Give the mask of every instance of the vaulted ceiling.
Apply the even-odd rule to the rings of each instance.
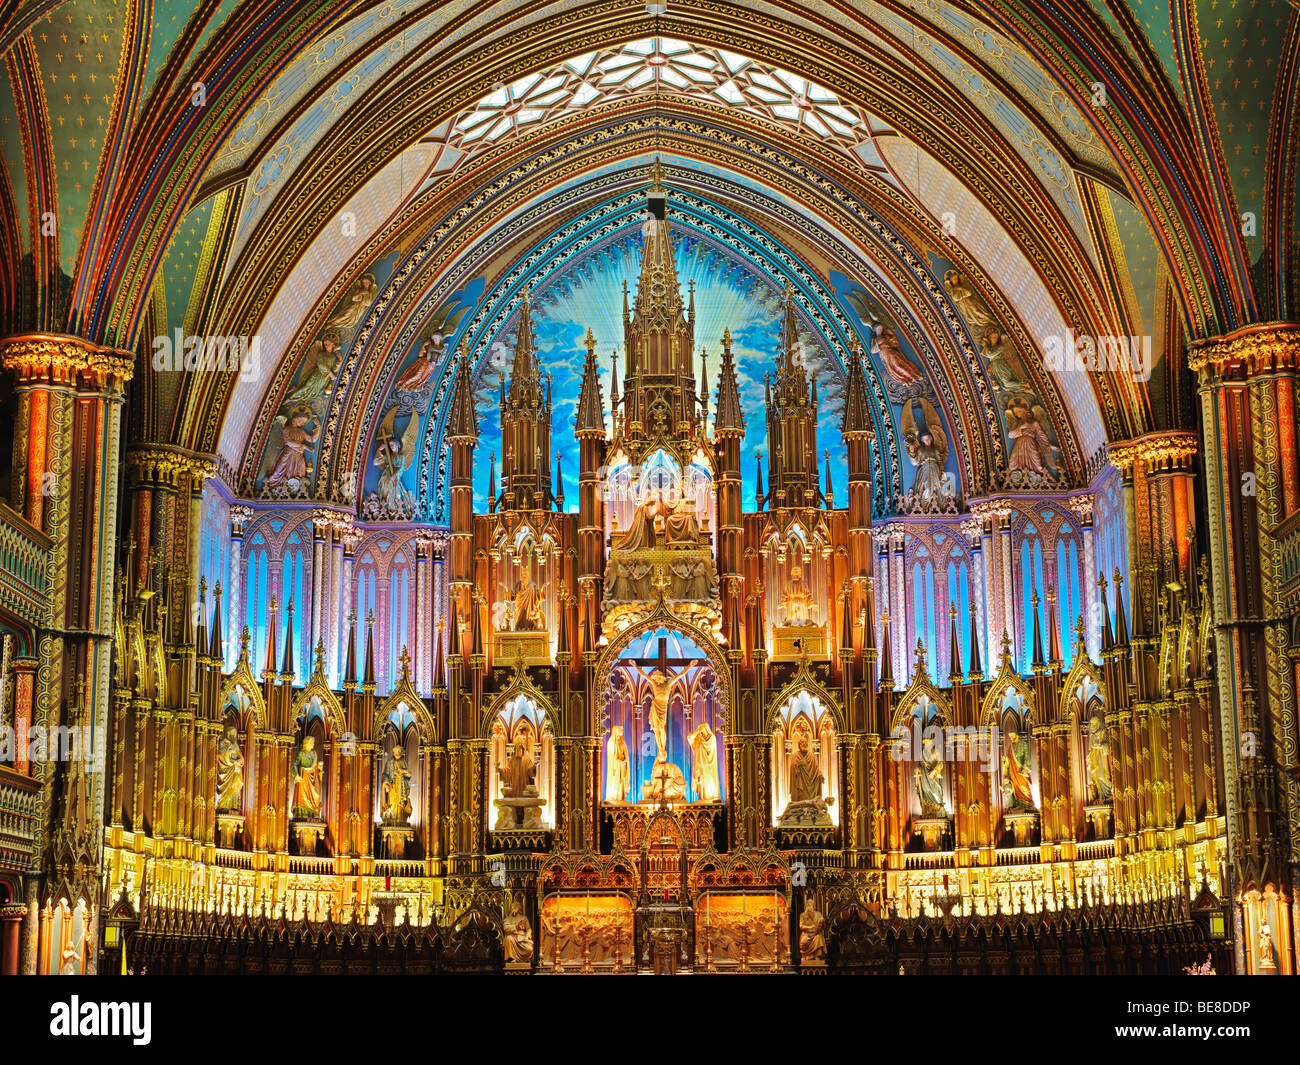
[[[449,348],[465,342],[486,397],[499,379],[523,289],[539,294],[555,374],[564,381],[579,326],[594,328],[604,354],[621,340],[609,305],[634,269],[649,162],[664,160],[680,268],[707,307],[696,341],[715,353],[721,326],[742,334],[753,389],[775,338],[762,330],[784,288],[793,291],[812,364],[823,377],[828,448],[844,361],[859,339],[869,348],[877,429],[877,501],[885,507],[908,486],[902,423],[926,406],[941,422],[963,493],[1084,484],[1105,444],[1194,418],[1182,352],[1188,340],[1294,314],[1297,297],[1295,88],[1300,12],[1281,0],[1064,4],[915,0],[802,3],[623,3],[209,3],[37,2],[0,5],[0,45],[7,46],[0,130],[4,331],[56,330],[147,353],[159,334],[257,335],[262,363],[247,375],[140,373],[133,398],[132,436],[221,455],[246,493],[258,494],[290,402],[309,395],[322,425],[312,497],[350,502],[364,495],[376,436],[417,418],[409,481],[422,515],[437,519],[441,421]],[[1150,375],[1049,369],[1042,353],[1067,334],[1151,337]],[[1053,475],[1041,485],[1008,484],[1008,403],[1036,406],[1055,444]],[[433,332],[450,340],[419,391],[394,389]]]

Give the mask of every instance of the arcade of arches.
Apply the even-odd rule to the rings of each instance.
[[[1297,446],[1300,268],[1296,221],[1300,10],[1269,0],[1229,19],[1214,5],[898,0],[579,2],[28,0],[0,7],[0,355],[5,506],[1,507],[0,961],[5,972],[808,971],[1011,973],[1295,972],[1300,823],[1300,450]]]

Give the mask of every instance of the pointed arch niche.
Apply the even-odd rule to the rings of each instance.
[[[494,832],[520,827],[527,829],[536,828],[526,811],[535,810],[542,829],[554,830],[556,810],[554,788],[555,767],[554,738],[550,717],[543,703],[532,693],[518,692],[509,696],[489,720],[488,786],[484,789],[486,802],[485,814]],[[516,818],[509,801],[535,797],[540,805],[523,808],[525,816]],[[535,790],[535,795],[526,794],[529,789]]]
[[[828,701],[806,688],[801,688],[774,710],[772,718],[771,792],[772,796],[771,819],[773,827],[778,826],[791,800],[791,769],[804,741],[822,777],[822,794],[830,800],[828,804],[831,818],[838,823],[841,809],[839,735],[837,720]]]

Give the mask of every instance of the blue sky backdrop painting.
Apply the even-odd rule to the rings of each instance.
[[[552,374],[553,400],[552,454],[563,463],[566,510],[577,511],[578,448],[572,430],[585,354],[584,338],[589,327],[596,339],[607,418],[609,413],[611,353],[617,350],[620,388],[624,377],[622,282],[626,281],[633,299],[640,267],[641,237],[634,230],[596,249],[534,293],[534,323],[541,369]],[[746,509],[753,508],[756,470],[755,451],[763,455],[764,483],[767,479],[767,431],[765,415],[764,375],[775,368],[780,318],[779,289],[748,264],[700,240],[674,231],[675,256],[684,301],[689,300],[688,282],[695,281],[696,349],[706,349],[711,420],[715,401],[723,330],[730,328],[746,422],[742,469]],[[475,509],[486,512],[490,453],[500,462],[499,385],[512,360],[517,316],[493,345],[480,376],[477,401],[481,433],[475,470]],[[843,372],[836,361],[815,342],[811,329],[803,331],[808,371],[817,375],[819,399],[818,448],[830,450],[834,493],[841,506],[847,497],[846,459],[839,432],[843,400]],[[697,358],[697,383],[703,366]]]

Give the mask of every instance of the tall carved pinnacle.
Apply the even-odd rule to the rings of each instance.
[[[525,288],[520,313],[516,347],[511,371],[508,400],[510,408],[516,412],[537,415],[540,411],[542,404],[540,381],[535,351],[530,292]]]
[[[732,347],[732,341],[729,330],[725,330],[722,339],[722,358],[718,381],[717,401],[714,416],[714,427],[715,435],[728,434],[744,435],[745,421],[742,411]]]
[[[461,442],[478,443],[478,426],[474,406],[473,388],[470,374],[468,351],[463,340],[457,356],[453,397],[447,433],[447,438],[451,443]]]
[[[872,425],[867,397],[865,375],[862,363],[863,356],[860,345],[855,344],[850,354],[849,369],[844,411],[841,428],[844,438],[870,433]]]
[[[586,354],[575,419],[575,433],[579,438],[588,433],[604,437],[606,430],[606,426],[601,385],[595,349],[596,343],[592,330],[588,329],[585,340]]]
[[[672,331],[685,322],[684,311],[668,224],[665,216],[664,203],[666,192],[662,184],[664,169],[657,159],[649,172],[652,184],[648,192],[650,217],[645,229],[643,254],[633,311],[633,327],[641,326],[654,330]]]
[[[356,667],[356,613],[353,609],[348,616],[348,633],[345,657],[343,684],[345,689],[350,687],[354,688],[357,682]]]

